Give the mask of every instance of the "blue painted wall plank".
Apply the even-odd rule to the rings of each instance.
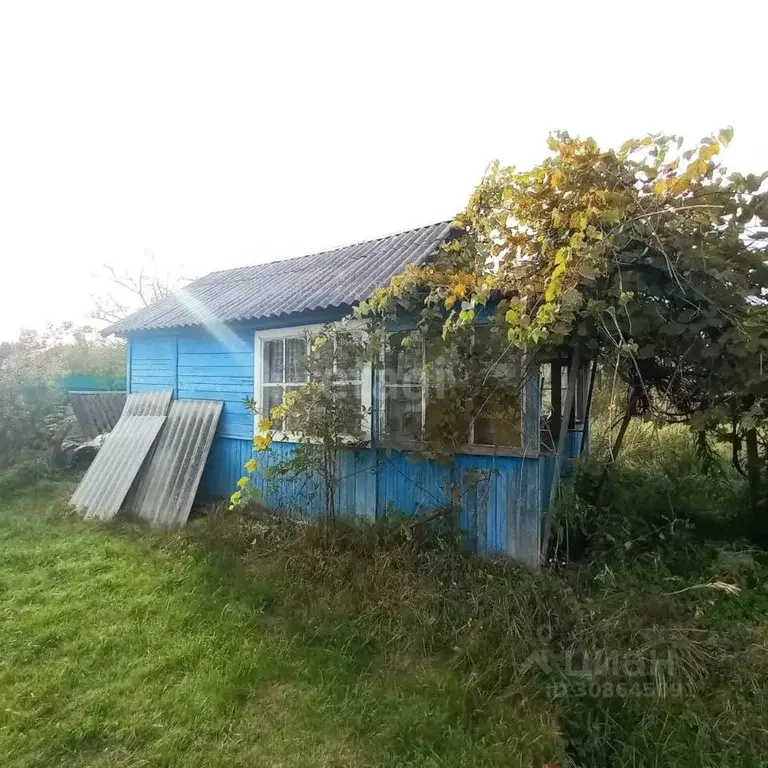
[[[132,369],[132,343],[129,338],[126,345],[126,391],[129,395],[132,391],[131,385]]]
[[[479,553],[506,554],[533,565],[537,562],[540,539],[540,475],[542,463],[538,458],[507,458],[458,455],[454,469],[433,461],[411,461],[402,452],[383,453],[367,449],[345,452],[340,461],[341,482],[337,497],[339,513],[372,518],[376,507],[388,514],[416,515],[450,502],[449,484],[458,470],[461,474],[461,498],[460,525],[469,535]],[[237,479],[243,474],[243,465],[253,454],[250,440],[216,437],[203,478],[203,491],[210,496],[226,497],[234,490]],[[256,472],[256,483],[266,504],[301,515],[320,515],[324,508],[323,488],[319,478],[293,478],[277,483]],[[269,454],[257,456],[263,467],[272,466],[291,455],[293,444],[275,442]]]
[[[213,352],[192,354],[193,353],[184,353],[180,355],[179,362],[180,366],[191,366],[200,369],[215,368],[225,366],[236,366],[253,368],[253,352],[231,352],[227,348],[223,347],[220,353]]]
[[[137,392],[171,388],[175,388],[175,369],[174,352],[176,344],[175,337],[161,336],[155,337],[143,336],[131,340],[130,347],[131,358],[130,375],[130,391]]]
[[[252,384],[253,380],[253,369],[249,366],[219,366],[214,369],[209,367],[199,366],[191,366],[180,363],[178,367],[179,375],[192,380],[217,380],[234,382],[242,384]]]

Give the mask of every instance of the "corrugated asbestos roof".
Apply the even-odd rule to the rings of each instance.
[[[221,401],[186,400],[173,402],[148,466],[141,472],[127,502],[127,506],[154,526],[167,527],[183,525],[187,520],[209,452],[223,406]]]
[[[92,439],[103,433],[111,431],[118,422],[126,402],[126,394],[111,392],[87,393],[77,393],[69,392],[68,399],[84,436]]]
[[[171,390],[128,395],[126,405],[120,419],[88,469],[71,500],[73,507],[87,517],[94,517],[106,520],[113,518],[118,512],[133,482],[161,429],[165,421],[172,394]]]
[[[401,272],[407,265],[423,263],[449,235],[451,227],[448,221],[369,241],[302,257],[212,273],[168,297],[140,310],[105,329],[104,333],[124,334],[134,331],[246,320],[353,304],[368,298],[376,288],[385,286],[392,277]]]

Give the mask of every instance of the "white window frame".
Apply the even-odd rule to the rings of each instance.
[[[527,385],[524,381],[520,391],[521,446],[495,446],[474,442],[474,421],[470,426],[469,441],[458,448],[458,452],[468,454],[510,456],[531,456],[532,452],[529,443],[527,411],[530,399]],[[387,435],[385,430],[386,426],[386,387],[408,387],[412,384],[386,384],[386,348],[392,335],[411,333],[415,329],[405,330],[399,329],[386,333],[386,342],[379,358],[382,372],[379,383],[379,439],[394,448],[417,449],[423,445],[423,440],[415,440],[404,437]],[[421,385],[422,389],[421,406],[422,432],[425,425],[429,391],[429,382],[426,364],[426,344],[422,338],[422,366]],[[520,365],[521,374],[526,371],[527,355],[523,354]],[[537,454],[538,450],[532,453]]]
[[[254,331],[254,402],[257,412],[254,416],[254,434],[259,434],[258,422],[266,416],[263,412],[262,394],[265,383],[263,379],[263,342],[281,339],[305,338],[309,335],[318,335],[327,327],[352,332],[362,332],[365,338],[364,325],[361,323],[336,323],[326,324],[312,324]],[[361,433],[364,441],[371,441],[372,369],[370,361],[366,361],[362,366],[360,382],[361,390]],[[282,442],[298,442],[302,437],[301,433],[288,431],[275,431],[273,439]],[[357,438],[349,435],[349,442],[356,442]],[[282,363],[285,367],[285,358]]]

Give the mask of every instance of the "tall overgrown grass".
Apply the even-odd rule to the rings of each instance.
[[[198,544],[236,551],[253,579],[274,579],[291,604],[297,623],[312,642],[368,649],[386,665],[406,670],[426,658],[438,658],[462,677],[464,700],[473,717],[535,717],[547,759],[569,766],[760,766],[768,759],[768,594],[768,563],[764,554],[740,542],[715,542],[697,528],[696,520],[731,515],[730,502],[740,491],[729,478],[701,473],[692,444],[677,430],[660,436],[655,449],[639,439],[612,474],[604,507],[599,508],[578,493],[593,469],[581,467],[561,518],[590,540],[581,560],[535,572],[505,560],[491,561],[468,557],[447,527],[298,524],[276,518],[212,515]]]
[[[638,421],[630,425],[620,454],[608,470],[610,437],[602,422],[596,424],[591,452],[576,463],[574,474],[557,511],[558,557],[571,561],[596,560],[636,562],[646,554],[654,557],[661,551],[670,566],[677,559],[684,571],[695,556],[702,537],[730,541],[741,538],[748,529],[748,493],[745,479],[734,470],[726,456],[715,452],[702,456],[695,445],[689,429],[683,425],[660,427],[654,424]]]

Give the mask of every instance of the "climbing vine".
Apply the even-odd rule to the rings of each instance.
[[[532,169],[523,171],[493,163],[454,223],[453,234],[428,263],[408,268],[357,308],[357,316],[374,322],[412,314],[416,328],[411,340],[439,353],[459,370],[476,348],[473,330],[480,324],[492,329],[502,344],[479,367],[481,374],[472,385],[468,375],[454,376],[453,394],[446,394],[442,414],[425,414],[424,438],[449,450],[461,446],[488,390],[487,373],[517,349],[526,351],[526,360],[567,359],[574,370],[598,360],[608,360],[628,389],[627,418],[643,412],[661,421],[685,421],[704,439],[709,435],[726,436],[733,444],[736,464],[742,442],[755,447],[754,433],[768,417],[768,336],[765,295],[768,273],[763,247],[768,236],[768,173],[744,174],[729,171],[719,158],[733,137],[729,128],[686,148],[681,137],[660,134],[627,141],[618,149],[603,149],[591,138],[581,139],[562,132],[549,136],[549,155]],[[258,453],[270,447],[274,419],[301,412],[307,400],[323,401],[311,385],[267,416],[254,444]]]
[[[593,139],[579,139],[560,132],[549,137],[549,157],[528,172],[493,164],[455,222],[455,236],[430,264],[409,268],[361,306],[360,313],[387,315],[415,307],[424,321],[440,316],[444,335],[476,322],[480,312],[491,312],[513,345],[541,353],[580,354],[582,361],[611,357],[632,394],[629,401],[635,413],[648,412],[661,419],[687,421],[700,430],[715,424],[735,422],[742,433],[767,414],[764,393],[768,381],[763,356],[768,349],[764,304],[768,273],[762,246],[768,236],[767,174],[730,173],[718,158],[733,133],[727,128],[687,149],[679,136],[656,135],[625,142],[618,150],[600,148]]]

